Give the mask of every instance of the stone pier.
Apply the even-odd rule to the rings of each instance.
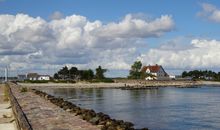
[[[21,92],[21,88],[14,84],[10,84],[11,91],[15,97],[25,115],[27,119],[29,124],[31,125],[31,129],[36,130],[99,130],[101,129],[97,126],[91,124],[86,121],[81,119],[80,117],[63,110],[57,106],[46,100],[37,95],[32,92],[29,91],[25,92]]]

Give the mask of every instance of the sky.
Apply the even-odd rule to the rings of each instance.
[[[169,74],[174,75],[180,74],[183,70],[204,69],[208,69],[216,71],[220,71],[220,40],[219,36],[220,32],[220,2],[217,0],[191,0],[183,1],[171,0],[167,1],[155,0],[140,0],[136,1],[132,0],[129,1],[125,0],[92,0],[94,1],[82,0],[78,1],[74,0],[10,0],[0,0],[0,71],[2,76],[5,67],[8,66],[12,75],[30,72],[37,72],[43,74],[52,74],[65,65],[69,67],[75,66],[81,69],[94,69],[100,65],[104,68],[108,68],[107,77],[122,77],[127,76],[131,65],[137,60],[142,61],[143,65],[156,64],[162,65]]]

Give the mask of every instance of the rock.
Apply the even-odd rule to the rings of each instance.
[[[103,126],[102,125],[101,130],[107,130],[109,128],[107,126]]]
[[[106,123],[106,121],[99,121],[99,123],[97,124],[101,125],[105,125]]]
[[[129,122],[124,122],[124,124],[128,127],[133,127],[135,125],[133,123]]]
[[[70,112],[72,110],[70,109],[66,109],[67,112]]]
[[[109,130],[117,130],[117,128],[113,126],[110,126],[106,129]]]
[[[92,124],[95,125],[97,125],[99,123],[99,119],[101,119],[97,116],[95,117],[94,117],[88,121]]]

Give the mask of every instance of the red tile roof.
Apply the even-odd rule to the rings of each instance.
[[[144,66],[141,71],[144,72],[148,69],[151,71],[149,72],[155,73],[159,71],[162,66],[158,65],[152,65],[154,66],[148,65],[150,66]]]

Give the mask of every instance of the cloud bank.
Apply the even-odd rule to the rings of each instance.
[[[146,64],[161,64],[165,66],[170,68],[183,69],[185,68],[190,69],[197,68],[195,69],[202,68],[219,68],[220,64],[220,41],[215,40],[197,39],[193,39],[188,47],[183,48],[182,49],[181,44],[175,43],[164,44],[159,48],[154,49],[150,49],[146,54],[142,54],[138,59],[142,61]]]
[[[207,3],[203,3],[201,4],[202,10],[203,11],[198,12],[197,16],[198,14],[198,16],[206,19],[213,22],[220,23],[220,9],[219,9],[214,5]]]
[[[94,68],[101,65],[109,69],[126,69],[130,68],[130,64],[136,59],[137,49],[140,41],[150,37],[159,37],[165,33],[173,30],[174,26],[174,22],[171,16],[167,15],[164,15],[158,18],[151,20],[142,19],[130,14],[126,15],[121,21],[104,24],[99,20],[93,21],[89,21],[86,17],[78,15],[72,15],[64,18],[60,17],[60,14],[57,13],[53,16],[57,16],[53,20],[47,21],[40,17],[32,17],[25,14],[9,15],[0,15],[0,61],[2,66],[9,64],[13,69],[26,68],[36,69],[37,68],[46,68],[52,65],[56,66],[69,65],[75,65],[82,68]]]

